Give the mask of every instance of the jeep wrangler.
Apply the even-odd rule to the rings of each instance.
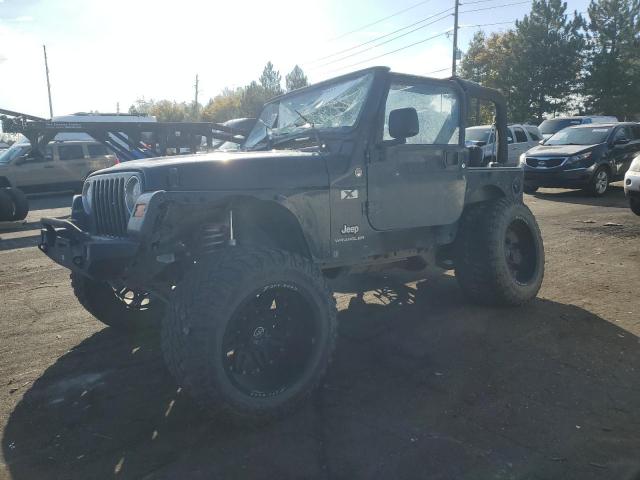
[[[288,93],[267,103],[240,151],[131,161],[94,173],[85,181],[82,194],[73,198],[71,221],[44,218],[40,249],[52,259],[71,270],[71,285],[80,303],[99,320],[114,328],[160,327],[165,362],[179,384],[205,409],[248,420],[264,420],[283,414],[301,402],[320,383],[336,344],[336,306],[326,278],[342,273],[399,265],[414,268],[432,264],[453,270],[463,291],[473,300],[484,304],[517,305],[536,297],[543,278],[545,252],[536,219],[522,201],[523,170],[508,162],[506,109],[503,97],[496,91],[457,78],[433,79],[391,72],[382,66],[345,75]],[[497,146],[496,161],[485,165],[481,149],[465,147],[465,130],[473,99],[494,105]]]

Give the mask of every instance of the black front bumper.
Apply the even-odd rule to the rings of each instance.
[[[524,172],[524,181],[526,185],[530,186],[556,188],[583,188],[589,185],[594,171],[594,167],[585,168],[565,169],[537,169],[529,167],[525,167]]]
[[[40,250],[57,263],[71,270],[98,280],[111,280],[120,277],[125,270],[131,263],[139,249],[139,243],[123,238],[94,236],[83,230],[70,221],[52,218],[42,218],[41,241],[39,245]]]

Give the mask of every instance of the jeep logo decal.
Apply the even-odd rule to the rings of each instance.
[[[346,235],[357,234],[359,231],[359,226],[355,225],[353,226],[349,226],[345,224],[344,225],[340,232],[341,234]]]

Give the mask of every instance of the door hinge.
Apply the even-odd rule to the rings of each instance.
[[[369,201],[367,200],[363,202],[362,203],[362,212],[363,216],[368,216],[369,212]]]

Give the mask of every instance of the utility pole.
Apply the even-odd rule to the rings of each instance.
[[[47,85],[48,93],[49,108],[50,112],[50,117],[53,118],[52,100],[51,96],[51,92],[49,76],[48,62],[47,59],[46,45],[43,45],[44,56],[45,68]]]
[[[458,50],[457,42],[458,36],[458,20],[459,0],[454,0],[455,2],[454,22],[453,37],[453,45],[452,68],[452,76],[456,76],[456,65]]]
[[[198,101],[199,85],[199,81],[198,74],[196,74],[195,83],[195,90],[194,111],[194,120],[197,119],[198,109]]]
[[[119,114],[120,114],[120,107],[119,102],[117,102],[116,109],[116,113]]]

